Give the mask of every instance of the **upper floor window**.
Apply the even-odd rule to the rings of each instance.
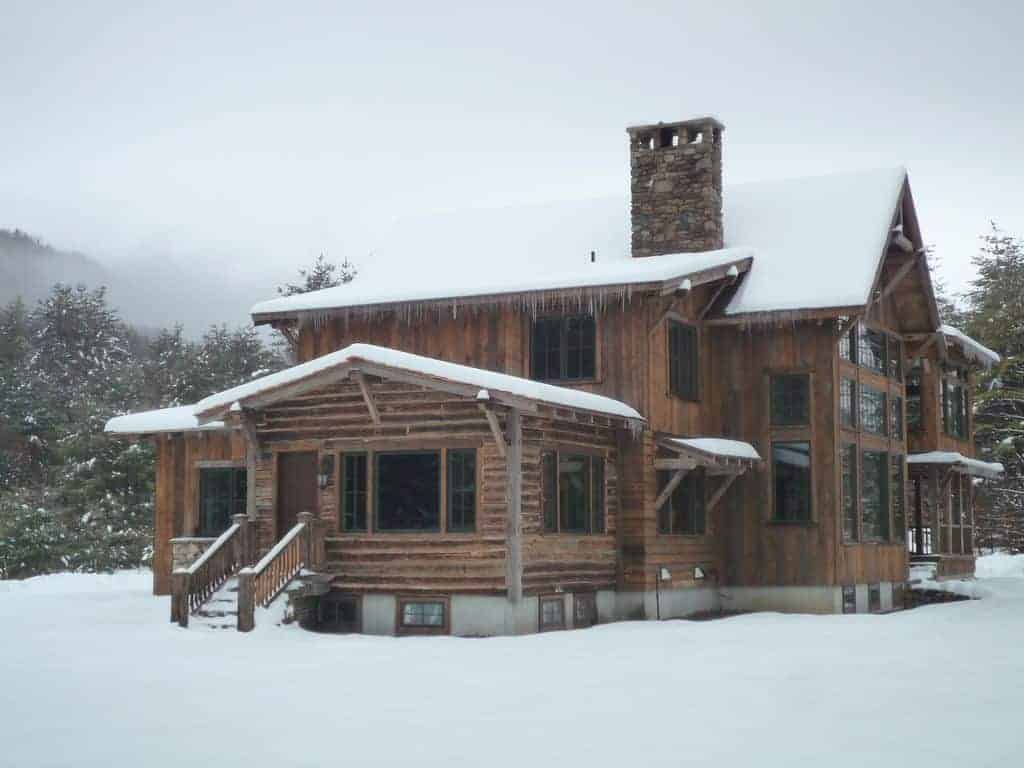
[[[842,378],[840,384],[840,420],[841,426],[852,429],[856,427],[857,415],[856,383],[853,379]]]
[[[231,524],[232,515],[245,513],[247,500],[247,474],[245,468],[231,467],[201,467],[200,471],[199,528],[197,535],[204,537],[216,537],[223,533]]]
[[[592,315],[568,315],[537,318],[533,321],[531,337],[531,377],[536,380],[583,380],[596,378],[596,322]]]
[[[922,367],[918,364],[909,371],[906,382],[906,427],[909,432],[918,432],[923,428],[922,413]]]
[[[770,385],[770,405],[771,425],[776,426],[801,426],[810,424],[810,380],[807,374],[772,375]]]
[[[887,337],[885,333],[860,324],[858,332],[857,357],[858,364],[885,376],[888,372],[887,355]]]
[[[544,451],[542,455],[542,501],[544,531],[549,532],[574,533],[580,534],[605,533],[604,459],[598,456],[557,451]]]
[[[943,426],[945,434],[961,439],[967,439],[967,389],[961,382],[943,378],[942,385]]]
[[[696,328],[676,321],[669,321],[668,326],[669,366],[669,389],[674,396],[689,400],[697,400],[699,395],[698,384],[698,337]]]
[[[890,399],[890,436],[895,439],[901,439],[904,437],[903,426],[903,398],[894,395]]]
[[[886,405],[886,393],[879,391],[867,386],[862,386],[860,397],[860,424],[863,431],[879,435],[886,435],[888,417]]]
[[[811,463],[810,442],[774,442],[771,447],[772,453],[774,520],[781,522],[809,522],[811,518]]]
[[[899,380],[903,378],[903,346],[900,338],[869,327],[862,322],[858,322],[838,340],[838,350],[840,359],[866,368],[884,376]]]
[[[674,534],[703,535],[705,531],[705,520],[703,471],[694,470],[687,473],[675,488],[662,506],[657,511],[657,524],[659,533]],[[658,486],[659,494],[668,484],[673,474],[669,471],[658,471]]]

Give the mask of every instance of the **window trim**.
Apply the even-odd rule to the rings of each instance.
[[[449,595],[401,595],[396,598],[395,631],[396,636],[437,635],[450,635],[450,612],[451,608]],[[406,625],[403,621],[405,605],[418,603],[440,603],[443,607],[443,620],[441,626]]]
[[[549,446],[542,446],[540,453],[540,534],[545,535],[586,536],[601,536],[608,535],[608,484],[609,476],[608,467],[612,463],[607,455],[599,450],[558,444]],[[594,531],[595,508],[590,510],[589,531],[561,531],[561,498],[558,466],[560,454],[588,456],[591,461],[598,460],[603,464],[603,481],[601,499],[602,508],[601,517],[603,523],[601,531]],[[555,507],[555,526],[554,530],[547,528],[544,489],[544,456],[549,453],[554,455],[555,467],[555,487],[554,491]],[[594,477],[591,471],[591,483]]]
[[[666,317],[665,325],[666,363],[667,369],[666,373],[667,391],[669,395],[685,402],[700,402],[702,394],[701,377],[701,331],[698,325],[688,322],[677,316]],[[694,373],[692,394],[681,392],[673,387],[672,332],[673,326],[692,332],[693,346],[692,358]]]
[[[602,323],[599,313],[578,312],[542,314],[526,319],[527,329],[527,369],[531,380],[562,385],[571,385],[601,382],[602,359],[601,354]],[[547,378],[539,378],[534,368],[534,329],[538,321],[547,321],[556,318],[560,320],[559,328],[560,340],[565,337],[568,320],[572,318],[589,318],[593,320],[594,326],[594,370],[592,376],[582,376],[578,378],[565,378],[561,377]],[[565,344],[561,353],[559,366],[563,373],[566,366],[567,343]]]

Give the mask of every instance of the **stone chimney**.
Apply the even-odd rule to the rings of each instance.
[[[631,205],[632,257],[643,257],[682,252],[698,252],[723,248],[722,165],[722,135],[725,127],[713,117],[701,117],[683,121],[629,127],[631,171]]]

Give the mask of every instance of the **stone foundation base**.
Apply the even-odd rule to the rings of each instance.
[[[216,540],[215,538],[197,537],[178,537],[170,539],[171,550],[172,554],[171,571],[187,568],[205,552]]]

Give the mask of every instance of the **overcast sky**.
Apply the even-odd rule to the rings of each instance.
[[[126,259],[141,249],[162,249],[205,272],[288,275],[323,249],[333,258],[369,259],[378,231],[393,218],[438,210],[624,194],[629,182],[625,125],[713,112],[726,124],[724,164],[727,183],[896,164],[907,165],[926,240],[935,244],[949,282],[959,288],[970,275],[969,258],[989,217],[1024,235],[1024,117],[1021,3],[707,3],[516,3],[501,11],[479,3],[215,3],[49,3],[0,1],[0,226],[25,228],[58,246]]]

